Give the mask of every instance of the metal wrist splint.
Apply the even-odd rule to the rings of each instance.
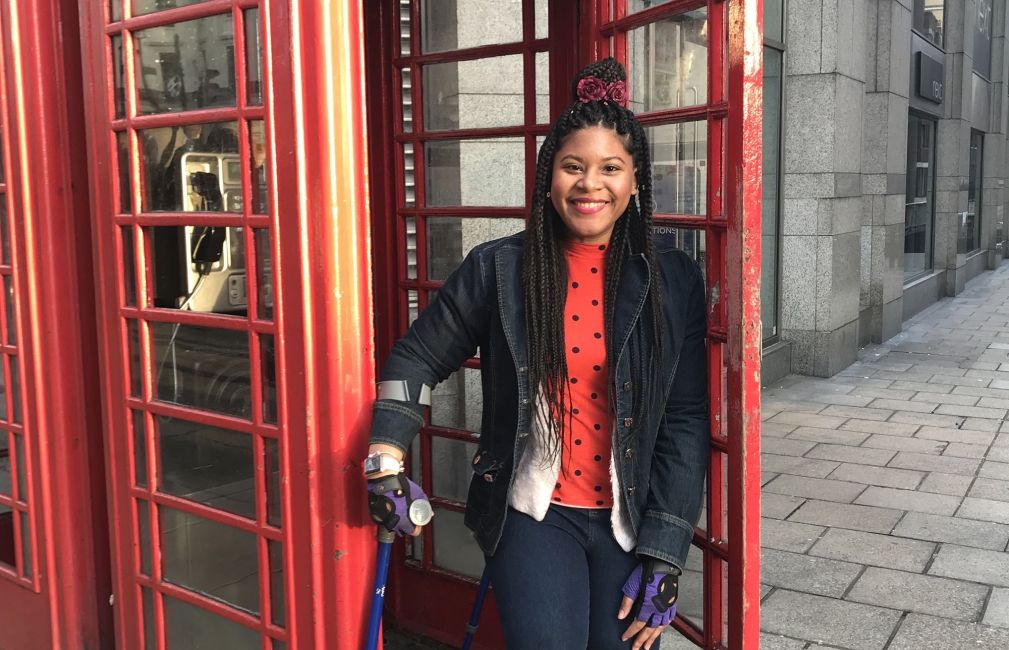
[[[632,614],[635,619],[646,623],[647,627],[656,627],[668,625],[675,616],[678,593],[678,578],[681,570],[670,564],[649,558],[643,558],[641,564],[632,572],[623,588],[623,594],[629,598],[635,599]]]
[[[431,406],[432,388],[425,384],[421,384],[415,401],[410,393],[410,386],[408,380],[386,380],[377,383],[377,400],[391,400],[412,403],[416,403],[423,406]]]

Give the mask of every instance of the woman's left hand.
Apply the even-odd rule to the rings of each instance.
[[[623,597],[617,618],[623,621],[638,604],[635,619],[622,635],[622,641],[633,639],[632,650],[648,649],[652,646],[675,616],[678,585],[679,568],[650,558],[643,558],[642,562],[632,573],[623,587]]]

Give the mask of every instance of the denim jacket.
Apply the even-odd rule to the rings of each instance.
[[[656,238],[656,260],[661,270],[664,336],[659,360],[650,327],[649,268],[643,255],[632,256],[624,266],[611,331],[605,333],[615,379],[612,391],[616,424],[612,444],[621,495],[637,540],[637,554],[658,558],[683,567],[700,511],[709,453],[708,387],[705,291],[698,265],[664,238]],[[527,449],[534,413],[527,366],[528,350],[522,279],[522,234],[485,243],[473,249],[404,336],[395,345],[381,373],[381,380],[407,380],[411,396],[418,396],[422,383],[434,388],[480,349],[483,408],[479,450],[474,457],[465,520],[484,552],[493,554],[500,538],[508,508],[508,498],[518,460]],[[390,444],[406,451],[423,422],[423,405],[385,399],[374,402],[371,442]],[[639,364],[659,363],[657,372],[641,373]],[[635,385],[634,377],[656,377],[648,380]]]

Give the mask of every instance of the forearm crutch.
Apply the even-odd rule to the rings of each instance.
[[[460,650],[470,650],[475,634],[477,630],[484,602],[490,583],[490,572],[486,566],[483,571],[469,621],[467,625],[465,638]]]
[[[378,556],[377,560],[372,604],[369,621],[367,641],[365,646],[366,650],[378,650],[378,641],[381,625],[386,583],[387,579],[393,542],[396,537],[395,533],[379,526],[377,535],[378,541]]]

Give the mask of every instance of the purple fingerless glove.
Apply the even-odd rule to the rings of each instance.
[[[678,585],[679,569],[670,564],[649,558],[642,558],[642,562],[631,573],[622,590],[624,595],[634,600],[632,615],[636,620],[645,622],[648,627],[658,627],[669,624],[675,616]]]
[[[413,535],[416,526],[427,525],[433,514],[428,498],[421,488],[415,483],[407,478],[405,474],[400,473],[368,481],[368,499],[370,516],[376,523],[390,531],[403,535]]]

